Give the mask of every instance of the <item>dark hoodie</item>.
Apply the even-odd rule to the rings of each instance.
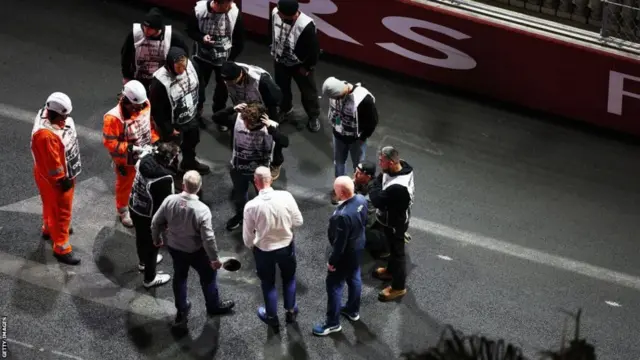
[[[150,94],[149,98],[151,105],[151,114],[159,132],[162,141],[169,141],[173,130],[180,130],[172,124],[172,107],[165,87],[158,79],[154,77],[150,85]],[[172,47],[169,51],[165,67],[171,74],[175,75],[174,66],[176,60],[183,56],[187,57],[186,51],[178,47]],[[189,60],[198,75],[198,82],[202,83],[200,72],[196,62]]]
[[[395,184],[388,186],[384,191],[382,182],[383,176],[381,172],[368,186],[369,197],[374,207],[379,210],[377,218],[380,223],[391,228],[403,228],[409,220],[412,197],[407,187],[399,184]],[[388,174],[393,177],[408,175],[413,176],[413,168],[405,161],[401,160],[402,169],[396,173]]]
[[[168,178],[151,183],[149,190],[153,201],[152,217],[155,214],[166,197],[174,193],[174,183],[173,178],[177,175],[166,167],[162,166],[160,162],[156,159],[154,155],[149,154],[140,159],[139,170],[140,175],[148,181],[160,178],[164,176],[171,175],[171,178]],[[136,187],[134,183],[134,189]],[[131,202],[129,206],[131,207]]]

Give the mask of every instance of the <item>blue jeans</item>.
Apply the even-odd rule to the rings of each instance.
[[[335,172],[335,177],[347,175],[346,172],[346,164],[348,156],[351,155],[352,162],[354,171],[359,163],[365,160],[366,150],[366,142],[360,143],[357,139],[351,143],[345,143],[334,135],[333,138],[333,153]]]
[[[358,250],[353,258],[353,262],[350,262],[351,265],[346,267],[337,266],[335,272],[328,272],[326,280],[326,288],[328,296],[327,307],[327,313],[326,326],[337,326],[340,322],[340,313],[342,306],[342,292],[346,282],[348,289],[348,298],[345,306],[345,310],[350,313],[358,313],[360,309],[362,287],[360,261],[362,256],[362,250]]]
[[[256,247],[253,250],[256,263],[256,270],[261,283],[267,316],[272,317],[277,317],[277,302],[278,298],[276,286],[276,264],[280,269],[283,287],[284,306],[285,310],[293,310],[296,304],[296,284],[295,275],[297,264],[296,260],[294,243],[292,242],[289,246],[279,249],[271,251],[263,251]]]
[[[187,283],[189,270],[191,266],[197,271],[208,310],[216,310],[219,306],[219,296],[216,279],[217,275],[217,271],[212,268],[210,264],[210,260],[203,247],[192,254],[168,247],[168,250],[173,260],[174,275],[173,278],[173,289],[176,309],[180,312],[187,308]]]
[[[235,206],[236,216],[243,217],[243,213],[244,207],[248,201],[248,193],[250,186],[255,186],[253,182],[254,177],[253,174],[244,174],[232,168],[230,174],[233,186],[232,195]]]

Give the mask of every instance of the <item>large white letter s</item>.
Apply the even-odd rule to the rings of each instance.
[[[477,64],[473,58],[465,53],[454,48],[423,36],[413,31],[412,28],[421,28],[431,30],[448,36],[457,40],[471,39],[471,37],[456,30],[426,21],[412,18],[396,16],[385,17],[382,22],[385,27],[395,33],[411,40],[439,51],[448,56],[444,60],[423,55],[404,48],[394,43],[377,43],[377,45],[387,50],[416,61],[426,64],[444,68],[459,70],[469,70],[475,68]]]

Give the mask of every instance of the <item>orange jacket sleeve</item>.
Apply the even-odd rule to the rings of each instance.
[[[41,129],[33,135],[31,148],[35,159],[36,167],[39,173],[52,183],[53,183],[65,177],[66,173],[65,169],[66,163],[64,146],[58,136],[46,129]]]
[[[124,129],[120,120],[111,115],[104,115],[103,130],[103,145],[108,151],[111,157],[115,159],[120,158],[126,159],[128,142],[119,140],[124,140],[124,136],[121,135]]]
[[[150,129],[151,127],[151,142],[152,144],[157,142],[160,138],[160,137],[157,131],[155,123],[153,120],[150,120],[151,124]]]

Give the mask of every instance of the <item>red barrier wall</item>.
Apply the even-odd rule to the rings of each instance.
[[[486,95],[532,108],[634,134],[640,136],[640,60],[562,41],[436,7],[403,0],[308,0],[300,6],[306,14],[315,16],[320,35],[321,45],[325,52],[417,77]],[[265,35],[268,26],[269,7],[278,1],[260,0],[242,0],[241,6],[246,25],[251,32]],[[150,0],[154,3],[181,11],[192,12],[194,1]]]

